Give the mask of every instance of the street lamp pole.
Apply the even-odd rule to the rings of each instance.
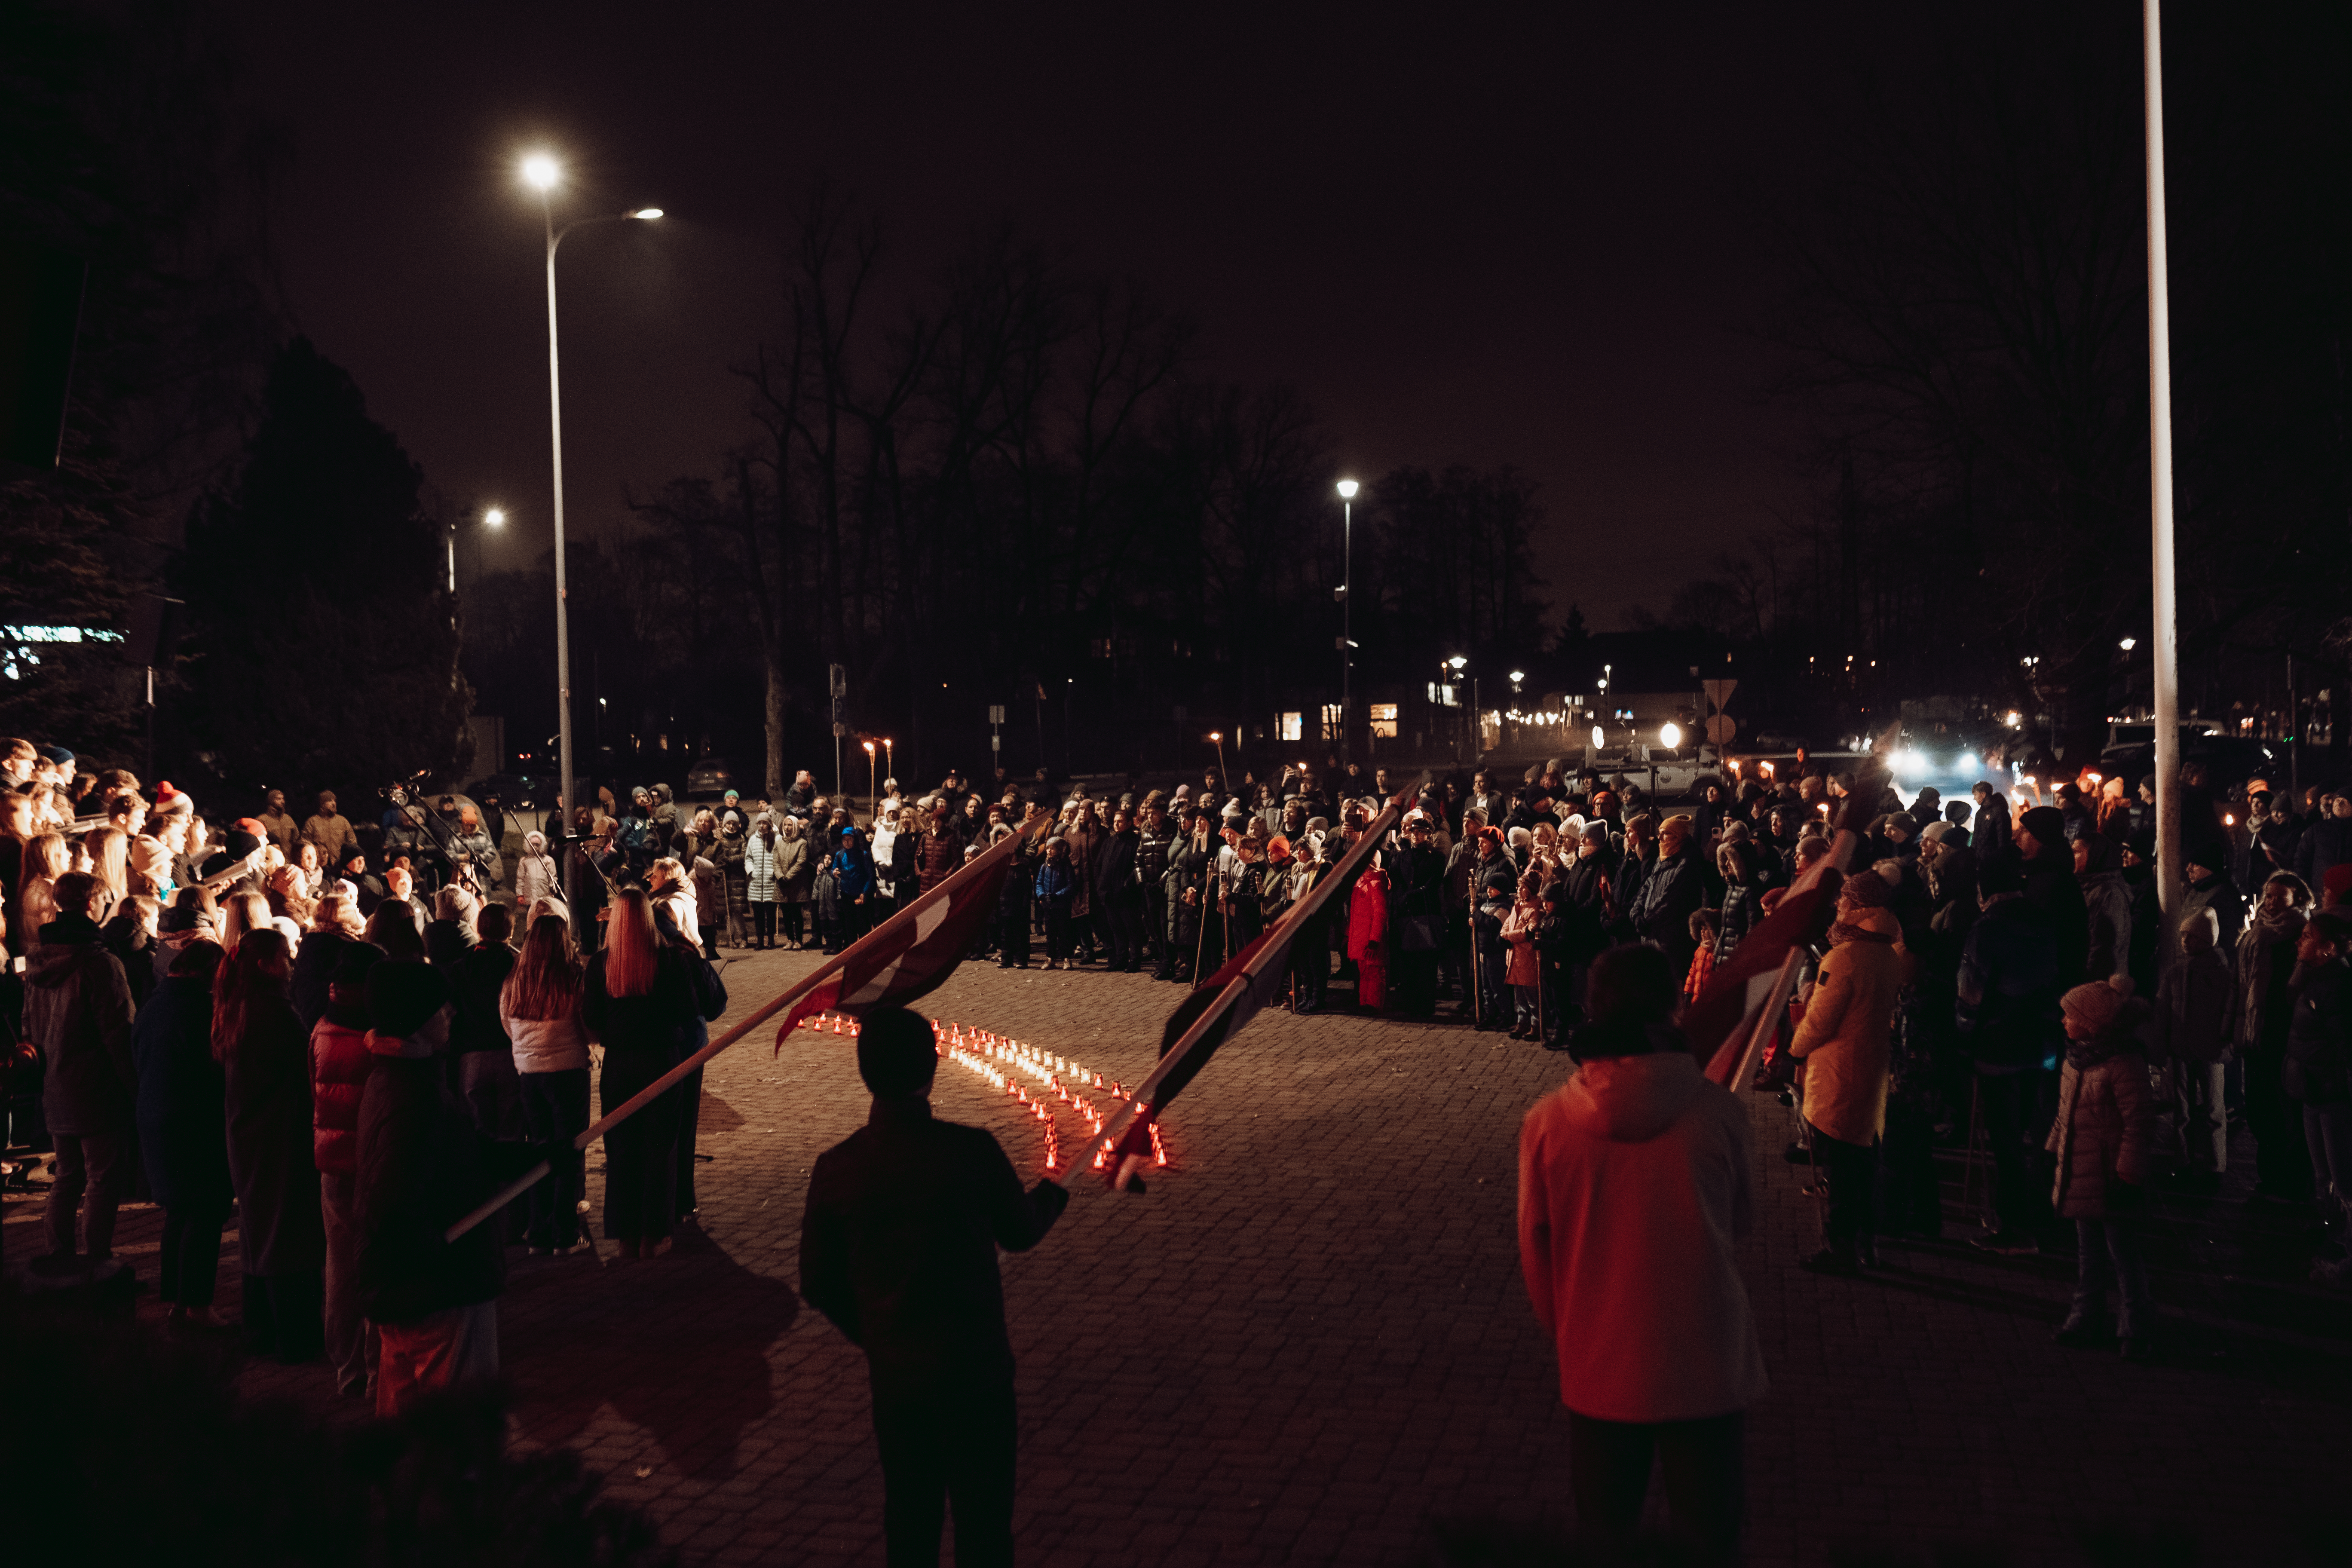
[[[559,742],[560,799],[567,815],[574,810],[575,769],[569,654],[568,610],[556,269],[557,252],[562,238],[582,224],[628,219],[654,220],[663,216],[659,208],[647,207],[626,213],[578,220],[558,231],[552,221],[551,192],[562,176],[554,159],[537,153],[524,161],[523,176],[541,194],[544,229],[548,326],[552,482],[552,519],[559,696]]]
[[[1343,583],[1339,593],[1344,611],[1341,642],[1343,683],[1340,724],[1342,765],[1352,763],[1351,678],[1353,644],[1351,635],[1351,571],[1352,500],[1360,487],[1354,479],[1341,479],[1336,487],[1343,504]]]
[[[556,272],[556,258],[560,237],[552,223],[550,191],[554,182],[552,163],[533,163],[529,176],[541,192],[544,225],[551,446],[553,560],[559,695],[559,805],[565,817],[559,830],[567,833],[576,811],[573,728],[570,679],[568,613]]]

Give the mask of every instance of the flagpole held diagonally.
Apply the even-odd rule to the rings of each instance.
[[[1206,1058],[1232,1031],[1210,1037],[1242,1000],[1261,983],[1274,962],[1287,963],[1291,944],[1303,922],[1313,917],[1370,858],[1402,818],[1405,801],[1418,784],[1394,796],[1333,868],[1273,927],[1217,972],[1223,981],[1174,1043],[1165,1046],[1157,1067],[1101,1124],[1101,1130],[1068,1170],[1087,1169],[1094,1155],[1118,1159],[1108,1173],[1110,1186],[1124,1188],[1146,1156],[1120,1151],[1133,1130],[1155,1118],[1166,1100],[1189,1082]],[[1196,1005],[1202,993],[1198,989],[1175,1016]]]
[[[851,946],[793,984],[571,1140],[573,1150],[583,1150],[784,1009],[813,996],[826,982],[835,980],[870,952],[886,949],[923,928],[925,917],[976,880],[988,879],[1054,821],[1043,813],[1035,821],[974,858]],[[543,1161],[447,1228],[444,1240],[451,1243],[524,1194],[551,1173]],[[860,1005],[829,1000],[824,1005]]]

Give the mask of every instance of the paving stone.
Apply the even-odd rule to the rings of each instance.
[[[1516,1134],[1523,1110],[1572,1070],[1566,1058],[1451,1026],[1269,1013],[1229,1046],[1167,1118],[1168,1163],[1139,1196],[1078,1181],[1066,1218],[1034,1252],[1005,1259],[1006,1297],[1020,1373],[1024,1560],[1055,1564],[1419,1562],[1433,1520],[1565,1530],[1573,1521],[1552,1357],[1521,1295],[1514,1226]],[[1890,1246],[1885,1272],[1858,1280],[1818,1279],[1795,1268],[1819,1225],[1798,1169],[1780,1160],[1789,1113],[1755,1098],[1760,1230],[1741,1255],[1773,1384],[1749,1422],[1752,1562],[1819,1563],[1854,1544],[1926,1557],[1937,1545],[1998,1541],[2016,1563],[2074,1563],[2081,1531],[2114,1520],[2195,1532],[2213,1563],[2295,1561],[2300,1521],[2338,1494],[2352,1330],[2339,1297],[2300,1282],[2293,1244],[2221,1203],[2165,1202],[2155,1284],[2183,1353],[2153,1369],[2049,1344],[2071,1285],[2071,1258],[1990,1259],[1955,1246]],[[511,1258],[500,1331],[521,1446],[568,1445],[655,1518],[688,1563],[880,1563],[880,1487],[862,1357],[796,1296],[798,1223],[810,1165],[866,1115],[848,1037],[800,1031],[777,1056],[759,1035],[712,1064],[701,1116],[698,1220],[660,1260]],[[1139,976],[1005,971],[969,965],[925,1003],[932,1015],[1013,1037],[1131,1084],[1147,1073],[1179,989]],[[937,1111],[993,1131],[1026,1177],[1041,1170],[1042,1124],[971,1072],[942,1063]],[[317,1367],[247,1366],[245,1392],[300,1401],[337,1422],[365,1419]],[[758,954],[729,964],[732,1019],[813,965],[813,955]],[[161,1215],[126,1210],[123,1251],[150,1275]],[[6,1205],[8,1252],[21,1257],[37,1235],[37,1204]],[[223,1246],[222,1306],[237,1308],[234,1233]]]

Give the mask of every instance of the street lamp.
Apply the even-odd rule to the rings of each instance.
[[[567,572],[564,528],[556,275],[556,257],[561,239],[577,226],[602,222],[658,219],[663,214],[656,206],[576,220],[559,230],[552,221],[551,192],[561,183],[562,170],[552,156],[541,152],[525,156],[520,168],[523,180],[540,193],[544,226],[549,339],[553,540],[559,690],[560,796],[566,813],[572,809],[575,784],[569,657]]]
[[[449,592],[455,597],[457,586],[455,563],[455,542],[457,526],[453,522],[447,531],[446,542],[447,555],[447,580]],[[501,509],[492,507],[484,513],[481,521],[484,526],[493,528],[502,526],[507,517]],[[478,540],[477,554],[478,584],[482,567],[479,543]]]
[[[1338,594],[1343,605],[1343,626],[1341,638],[1343,685],[1340,722],[1342,763],[1352,763],[1351,693],[1352,641],[1351,637],[1351,539],[1352,500],[1360,489],[1358,481],[1343,478],[1335,487],[1343,503],[1343,582]]]
[[[2136,648],[2137,645],[2137,637],[2127,636],[2119,640],[2119,648],[2127,653]]]

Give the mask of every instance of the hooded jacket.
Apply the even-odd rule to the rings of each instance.
[[[39,1046],[47,1065],[43,1103],[48,1130],[75,1136],[128,1132],[133,1128],[137,1079],[131,1049],[132,998],[121,962],[102,945],[99,925],[82,914],[65,914],[47,923],[30,956],[26,984],[26,1020],[29,1036]]]
[[[1789,1050],[1806,1065],[1803,1112],[1809,1124],[1840,1142],[1868,1146],[1884,1132],[1889,1084],[1891,1028],[1898,995],[1912,969],[1910,955],[1897,942],[1897,921],[1888,908],[1853,910],[1847,918],[1857,933],[1837,941],[1821,963],[1814,986]]]
[[[1529,1111],[1520,1135],[1518,1228],[1524,1279],[1538,1319],[1553,1339],[1559,1363],[1561,1403],[1573,1412],[1603,1420],[1641,1423],[1706,1418],[1741,1410],[1763,1395],[1768,1383],[1753,1315],[1735,1262],[1734,1242],[1751,1229],[1751,1135],[1746,1113],[1729,1092],[1705,1078],[1676,1031],[1660,1026],[1653,1054],[1594,1058]]]
[[[543,898],[562,900],[564,895],[557,863],[548,852],[547,840],[542,833],[534,830],[525,836],[523,853],[517,861],[515,881],[518,909],[526,913],[536,900]]]

